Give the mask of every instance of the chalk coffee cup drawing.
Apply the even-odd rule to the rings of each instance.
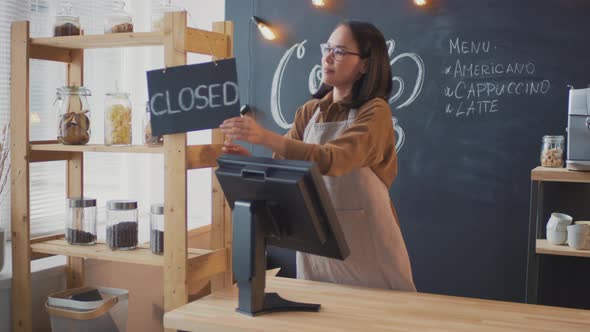
[[[572,223],[573,218],[567,214],[559,213],[552,213],[546,227],[547,239],[550,244],[557,245],[564,244],[567,238],[567,229],[566,227]]]
[[[574,249],[581,250],[586,250],[590,249],[590,225],[586,224],[576,224],[567,226],[567,239],[568,245]]]

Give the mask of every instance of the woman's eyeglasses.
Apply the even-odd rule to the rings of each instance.
[[[331,47],[327,44],[326,43],[322,43],[321,45],[320,43],[321,52],[322,56],[326,56],[331,53],[332,53],[335,61],[342,61],[347,54],[355,55],[360,57],[362,56],[358,53],[348,51],[340,47]]]

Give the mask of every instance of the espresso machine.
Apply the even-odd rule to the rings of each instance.
[[[575,89],[570,86],[568,112],[567,145],[567,157],[566,166],[568,170],[585,171],[590,171],[590,87],[583,89]]]

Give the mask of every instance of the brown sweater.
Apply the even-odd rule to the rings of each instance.
[[[332,103],[332,93],[328,93],[324,98],[310,100],[298,109],[295,118],[294,124],[285,136],[293,139],[288,141],[284,158],[287,159],[312,161],[317,163],[322,174],[332,176],[339,176],[347,173],[357,168],[370,167],[389,189],[397,175],[397,155],[395,151],[395,139],[391,115],[391,110],[387,102],[379,98],[372,99],[358,108],[355,120],[351,126],[342,132],[341,136],[322,145],[305,143],[302,141],[305,128],[319,105],[320,108],[319,123],[343,121],[348,118],[349,109],[340,102]]]

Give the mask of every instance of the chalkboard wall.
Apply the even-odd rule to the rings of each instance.
[[[321,80],[317,71],[320,60],[319,44],[326,41],[337,23],[345,19],[369,20],[383,31],[390,49],[395,93],[390,102],[396,128],[399,159],[399,174],[391,189],[391,196],[397,208],[413,268],[416,284],[419,291],[503,300],[522,301],[524,297],[530,189],[530,170],[538,165],[541,139],[544,134],[565,134],[567,115],[567,84],[585,88],[590,81],[590,2],[583,0],[498,0],[492,1],[428,0],[432,4],[423,8],[415,6],[411,0],[331,0],[325,9],[314,8],[308,0],[226,0],[226,18],[235,22],[235,50],[242,103],[250,104],[255,111],[256,119],[267,128],[284,134],[293,119],[296,109],[308,99]],[[253,14],[267,21],[278,31],[280,38],[273,42],[263,40],[249,19]],[[278,254],[288,275],[294,272],[293,254]],[[269,151],[259,147],[251,147],[256,155],[269,155]]]

